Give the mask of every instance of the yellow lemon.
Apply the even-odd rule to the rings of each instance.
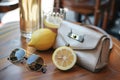
[[[55,50],[52,56],[52,60],[56,67],[61,70],[66,70],[70,69],[75,65],[77,58],[75,53],[70,47],[62,46],[64,47],[60,47]]]
[[[44,19],[44,25],[49,28],[58,28],[59,25],[58,24],[54,24],[54,23],[49,21],[46,19]]]
[[[56,34],[51,30],[46,28],[42,28],[38,30],[37,30],[34,32],[33,32],[30,42],[29,41],[28,45],[33,47],[39,50],[47,50],[53,46],[56,36]]]
[[[45,27],[50,29],[55,32],[57,32],[58,26],[59,28],[62,21],[62,18],[55,16],[57,17],[53,16],[49,16],[51,15],[44,17],[44,25]]]

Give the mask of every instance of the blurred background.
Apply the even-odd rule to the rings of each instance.
[[[86,24],[91,24],[101,28],[111,35],[112,35],[118,39],[120,40],[120,4],[119,6],[120,0],[54,0],[54,4],[53,6],[57,8],[64,8],[65,12],[65,20],[71,21],[74,22],[80,22]],[[19,21],[19,0],[0,0],[0,25],[2,25],[9,22],[15,21]]]

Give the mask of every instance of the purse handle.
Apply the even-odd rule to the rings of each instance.
[[[84,26],[92,29],[100,32],[101,33],[106,35],[110,40],[110,44],[109,49],[112,49],[113,45],[112,39],[111,38],[109,34],[102,29],[98,27],[92,25],[88,25],[86,24],[80,23],[80,26]]]

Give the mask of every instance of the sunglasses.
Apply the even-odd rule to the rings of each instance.
[[[16,48],[18,49],[14,49],[11,53],[8,59],[10,62],[14,64],[19,63],[24,63],[25,62],[27,66],[27,68],[33,71],[40,71],[44,73],[47,71],[46,67],[47,67],[44,63],[44,61],[39,55],[33,54],[28,57],[29,58],[25,57],[26,53],[26,51],[25,50],[21,48]]]

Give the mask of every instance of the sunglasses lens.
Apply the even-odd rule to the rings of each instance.
[[[16,61],[18,59],[15,57],[11,57],[12,62],[13,61]]]
[[[40,70],[42,67],[44,62],[42,58],[37,55],[33,54],[27,59],[27,63],[30,69],[36,71]]]
[[[42,65],[41,64],[33,63],[30,65],[29,64],[29,69],[33,70],[34,71],[39,71],[42,67]]]
[[[27,60],[27,64],[31,64],[36,61],[39,57],[38,55],[32,54]]]
[[[18,52],[17,50],[15,55],[19,61],[20,60],[24,58],[23,57],[25,56],[25,51],[23,49],[19,49]]]
[[[15,49],[14,49],[10,55],[10,59],[12,62],[16,62],[22,60],[23,59],[25,55],[25,51],[23,49],[19,48]]]

